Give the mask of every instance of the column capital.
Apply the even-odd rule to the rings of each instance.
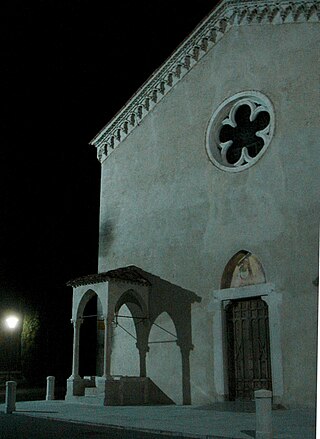
[[[73,324],[74,327],[79,326],[83,323],[84,319],[82,318],[78,318],[76,319],[72,319],[70,320],[71,324]]]
[[[110,324],[113,322],[114,318],[115,317],[111,314],[106,314],[108,315],[103,314],[102,316],[101,314],[101,319],[104,320],[105,323]]]
[[[150,349],[148,345],[136,343],[136,346],[139,351],[140,354],[146,354]]]
[[[181,353],[184,354],[189,355],[190,351],[194,349],[194,345],[189,343],[184,344],[183,342],[179,342],[179,340],[177,340],[177,346],[179,346]]]

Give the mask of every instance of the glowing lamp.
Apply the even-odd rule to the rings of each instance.
[[[19,319],[15,316],[10,316],[5,319],[6,324],[9,329],[15,329],[19,321]]]

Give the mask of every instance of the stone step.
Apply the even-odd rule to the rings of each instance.
[[[104,396],[75,396],[72,398],[72,402],[75,402],[81,404],[92,405],[96,405],[103,406],[104,404]]]
[[[92,386],[93,380],[87,378],[81,382],[82,386],[77,391],[79,395],[73,395],[67,392],[66,399],[68,401],[100,405],[137,405],[160,404],[170,405],[175,403],[149,378],[143,377],[121,377],[118,379],[102,380],[96,379],[95,382],[98,386]]]
[[[96,396],[98,396],[98,391],[97,387],[86,387],[85,390],[85,397]]]

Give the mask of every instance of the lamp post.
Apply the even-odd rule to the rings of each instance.
[[[5,324],[8,330],[12,333],[14,333],[14,332],[18,326],[19,320],[20,319],[16,316],[14,315],[10,315],[6,318],[5,319]],[[11,370],[12,364],[12,356],[13,358],[12,351],[13,351],[12,344],[12,339],[10,345],[9,351],[10,349],[9,362],[9,375],[8,380],[10,381]]]

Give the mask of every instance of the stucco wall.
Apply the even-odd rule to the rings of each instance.
[[[319,26],[312,22],[280,25],[252,25],[232,28],[220,41],[175,87],[107,159],[102,166],[99,272],[132,264],[197,293],[202,297],[202,303],[193,305],[193,341],[195,348],[191,355],[191,375],[193,403],[204,403],[215,398],[213,360],[212,316],[206,308],[213,291],[219,288],[223,270],[229,259],[240,250],[249,250],[259,258],[265,271],[267,280],[283,293],[282,316],[282,339],[285,394],[282,402],[312,404],[315,398],[317,290],[311,282],[317,277],[319,198],[319,67],[318,63]],[[250,169],[235,174],[217,169],[209,160],[205,148],[206,127],[213,112],[224,99],[243,90],[257,90],[268,96],[275,108],[275,131],[273,140],[263,157]],[[164,372],[159,366],[159,376]]]
[[[123,305],[119,311],[118,326],[113,327],[112,340],[111,370],[111,375],[135,376],[139,376],[139,353],[136,347],[136,341],[132,338],[136,336],[136,332],[135,327],[130,311],[126,305]]]

